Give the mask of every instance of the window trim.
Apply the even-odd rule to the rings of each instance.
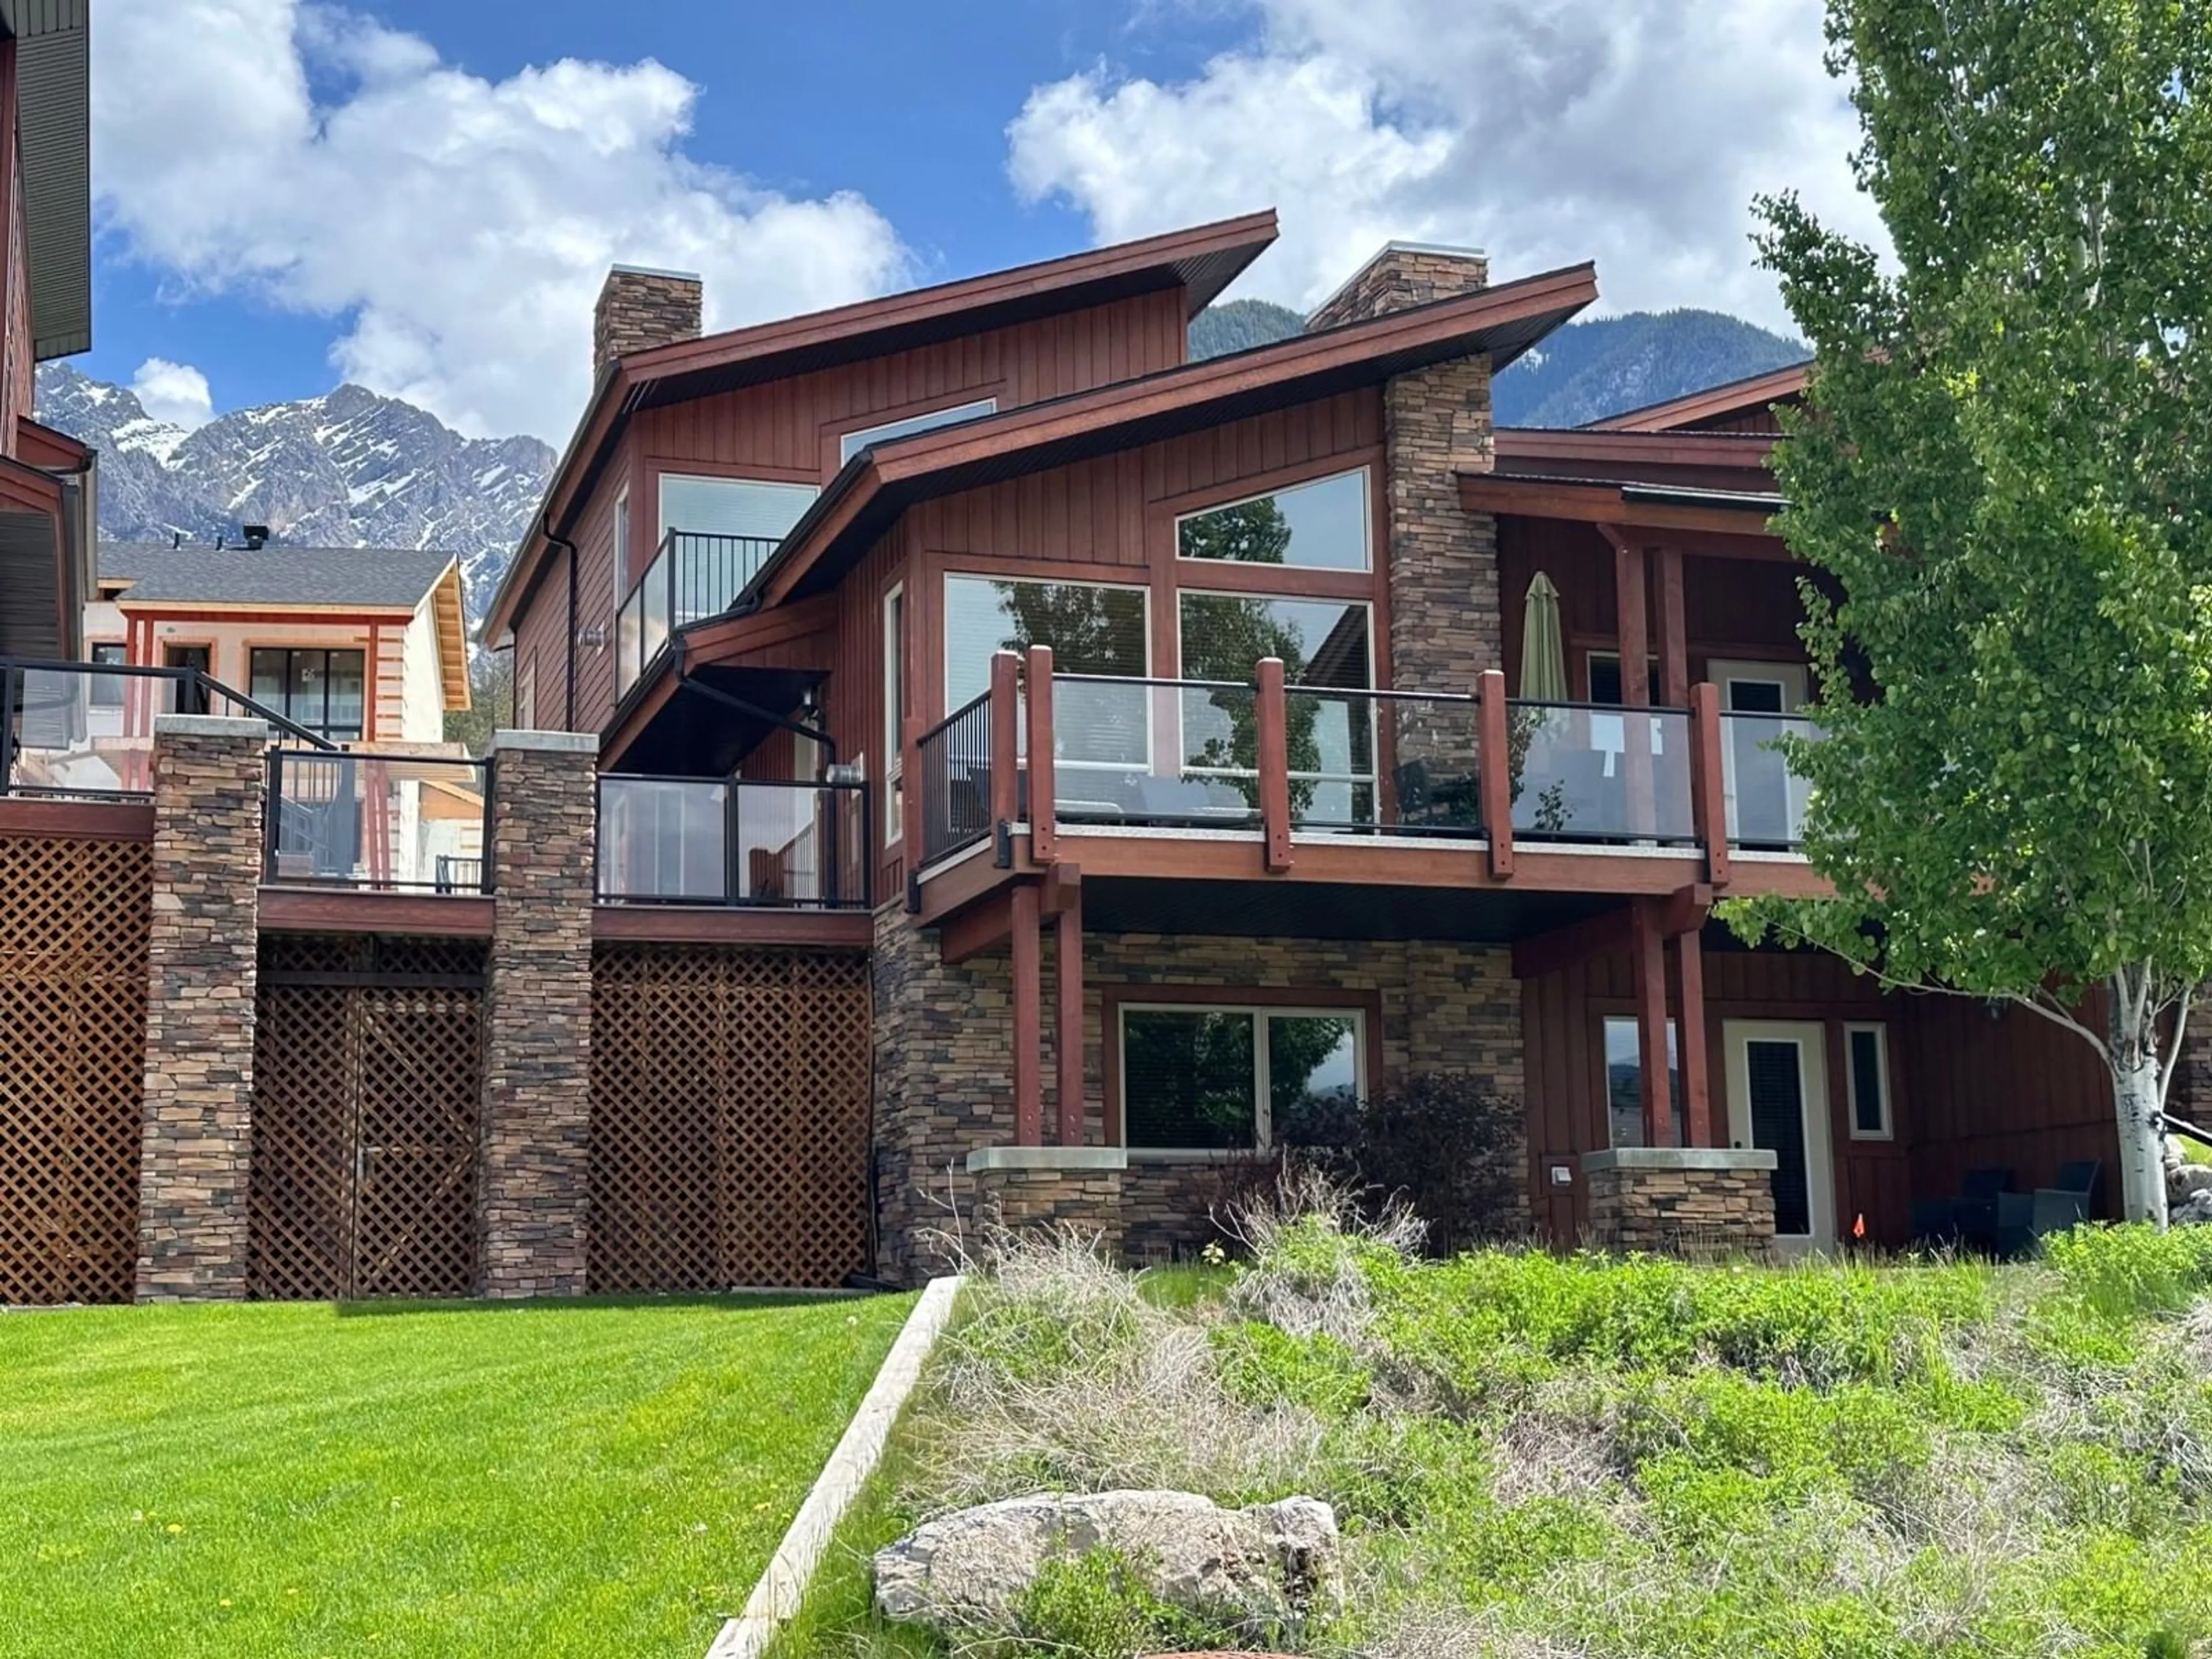
[[[836,470],[840,470],[869,445],[862,442],[849,452],[845,446],[853,440],[934,415],[950,415],[958,416],[890,439],[877,439],[871,441],[892,441],[994,415],[1000,410],[995,392],[963,401],[910,410],[906,414],[891,416],[863,426],[838,430],[835,436]]]
[[[617,614],[627,602],[635,584],[630,570],[633,516],[631,507],[631,489],[629,481],[624,481],[612,502],[611,533],[615,592],[615,608]]]
[[[882,705],[886,758],[884,777],[883,802],[884,825],[882,844],[886,848],[900,845],[902,840],[903,732],[900,712],[902,686],[908,673],[906,583],[903,578],[892,582],[882,593],[879,605],[883,670]]]
[[[1101,1032],[1114,1040],[1102,1043],[1104,1145],[1126,1150],[1132,1160],[1166,1163],[1224,1163],[1255,1160],[1267,1156],[1266,1140],[1251,1149],[1181,1149],[1130,1146],[1127,1139],[1124,1012],[1233,1012],[1357,1018],[1355,1073],[1363,1100],[1384,1087],[1386,1074],[1382,1050],[1382,1004],[1380,991],[1330,987],[1228,987],[1134,983],[1106,985],[1101,988]],[[1255,1042],[1255,1079],[1265,1084],[1264,1040]],[[1270,1109],[1264,1095],[1255,1100],[1255,1116]]]
[[[1894,1103],[1892,1088],[1892,1069],[1888,1060],[1887,1023],[1880,1021],[1849,1021],[1843,1024],[1844,1079],[1845,1115],[1848,1139],[1856,1141],[1884,1142],[1895,1139]],[[1881,1126],[1876,1131],[1862,1128],[1857,1114],[1857,1062],[1851,1037],[1861,1031],[1872,1034],[1875,1039],[1875,1066],[1881,1115]]]
[[[1199,506],[1175,511],[1170,517],[1170,544],[1176,569],[1229,568],[1291,573],[1296,576],[1373,577],[1377,574],[1374,474],[1370,463],[1362,462]],[[1180,526],[1185,520],[1357,475],[1362,480],[1362,563],[1357,567],[1286,564],[1278,566],[1243,564],[1239,562],[1194,558],[1182,553]]]

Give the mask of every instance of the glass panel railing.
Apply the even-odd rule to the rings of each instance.
[[[489,763],[441,757],[279,749],[270,754],[266,875],[272,882],[455,893],[487,891],[486,847]]]
[[[1474,837],[1481,833],[1479,705],[1473,696],[1291,687],[1285,693],[1292,820],[1300,830],[1376,830],[1390,834]]]
[[[1814,721],[1798,715],[1725,711],[1721,717],[1721,742],[1728,837],[1733,844],[1789,850],[1802,843],[1806,811],[1811,795],[1811,785],[1791,769],[1778,740],[1787,735],[1817,741],[1824,735]]]
[[[641,581],[639,591],[641,604],[641,672],[653,661],[666,644],[670,630],[671,610],[671,549],[665,544]]]
[[[151,792],[152,733],[155,715],[175,712],[207,712],[201,682],[173,672],[108,665],[0,665],[0,784],[8,793],[89,799],[143,795]]]
[[[865,909],[869,901],[868,804],[865,784],[769,781],[653,778],[608,775],[600,780],[598,894],[604,902]]]
[[[618,698],[637,680],[642,671],[642,623],[643,599],[641,591],[633,591],[618,612],[616,634],[617,695]]]
[[[1515,701],[1509,703],[1508,732],[1515,839],[1687,843],[1694,840],[1689,762],[1690,717],[1686,711]]]
[[[1055,817],[1063,823],[1240,829],[1256,823],[1258,809],[1255,693],[1249,685],[1223,682],[1171,681],[1110,676],[1054,676],[1054,707]]]

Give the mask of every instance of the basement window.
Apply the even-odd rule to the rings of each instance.
[[[1124,1142],[1130,1149],[1194,1152],[1265,1150],[1279,1133],[1295,1133],[1301,1117],[1340,1110],[1363,1095],[1364,1020],[1359,1011],[1340,1009],[1132,1005],[1120,1009],[1121,1102]]]

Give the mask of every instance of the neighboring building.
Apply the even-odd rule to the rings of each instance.
[[[0,241],[4,241],[4,269],[0,270],[0,657],[71,659],[80,653],[79,623],[90,591],[94,492],[93,452],[32,419],[33,373],[37,363],[89,349],[91,300],[87,0],[0,0]]]
[[[83,633],[92,661],[198,670],[329,741],[367,747],[443,743],[445,714],[470,708],[469,653],[459,564],[454,553],[432,550],[356,548],[316,549],[268,545],[249,532],[250,546],[102,544],[99,551],[95,601],[87,610]]]

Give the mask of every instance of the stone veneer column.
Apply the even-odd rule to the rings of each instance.
[[[576,1295],[585,1290],[592,996],[592,933],[595,884],[596,737],[586,733],[501,731],[494,738],[494,920],[486,998],[478,1203],[483,1294],[495,1297]]]
[[[1771,1182],[1778,1159],[1773,1152],[1753,1149],[1626,1148],[1589,1153],[1582,1159],[1589,1188],[1590,1242],[1599,1249],[1690,1256],[1768,1255],[1773,1251],[1776,1224]]]
[[[965,1167],[976,1183],[976,1212],[981,1222],[1017,1232],[1060,1227],[1098,1241],[1109,1261],[1120,1261],[1123,1247],[1122,1180],[1128,1156],[1118,1147],[994,1146],[970,1152]]]
[[[252,1071],[258,973],[258,890],[262,867],[267,725],[262,720],[167,714],[155,717],[152,766],[155,803],[152,907],[136,1295],[138,1301],[243,1298],[247,1286],[248,1192],[252,1145]]]
[[[595,381],[611,362],[623,356],[701,337],[704,286],[696,274],[617,264],[609,270],[594,310],[592,368]]]

